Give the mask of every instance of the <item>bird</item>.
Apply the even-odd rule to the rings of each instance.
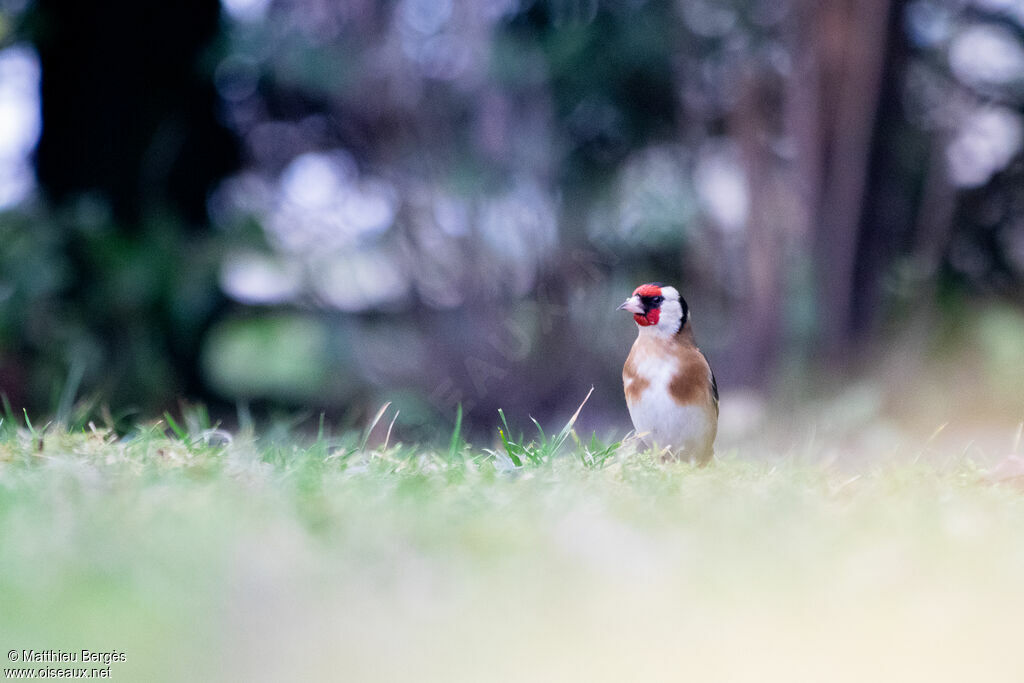
[[[626,402],[635,431],[647,445],[662,449],[664,460],[683,460],[705,465],[713,458],[719,411],[719,398],[717,382],[708,360],[696,345],[687,304],[676,288],[658,283],[647,283],[637,287],[629,298],[617,308],[632,313],[639,332],[623,367],[623,383]]]

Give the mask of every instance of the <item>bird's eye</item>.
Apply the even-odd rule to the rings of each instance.
[[[659,305],[663,302],[664,298],[661,295],[653,297],[652,302],[653,305]]]

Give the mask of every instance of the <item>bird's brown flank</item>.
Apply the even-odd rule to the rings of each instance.
[[[627,359],[623,372],[625,380],[625,394],[628,403],[634,403],[638,402],[650,383],[648,379],[638,376],[633,358],[632,351]]]

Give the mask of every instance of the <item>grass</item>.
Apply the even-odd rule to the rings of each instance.
[[[111,665],[112,680],[595,681],[654,680],[906,681],[1019,680],[1018,627],[1024,604],[1024,497],[1011,485],[990,485],[967,456],[900,458],[843,468],[808,455],[765,452],[754,446],[724,454],[709,468],[665,464],[629,444],[578,438],[571,422],[553,437],[515,435],[505,420],[491,450],[469,445],[457,425],[448,444],[436,449],[398,443],[390,435],[374,448],[369,433],[391,432],[384,409],[365,433],[331,436],[321,422],[316,439],[227,434],[200,415],[158,423],[123,438],[101,430],[0,424],[0,644],[7,649],[121,650],[127,661]]]

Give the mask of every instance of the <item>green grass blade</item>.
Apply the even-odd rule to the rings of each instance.
[[[163,416],[169,427],[178,439],[184,442],[188,443],[188,433],[185,429],[181,427],[169,412],[165,411]]]
[[[365,450],[371,434],[392,403],[390,401],[382,405],[364,432],[360,442],[359,450]]]
[[[461,432],[463,416],[463,411],[461,403],[458,403],[454,428],[451,435],[448,452],[448,462],[454,462],[461,448]]]
[[[4,415],[9,423],[14,424],[17,422],[16,417],[9,399],[6,393],[2,393],[0,396],[0,400],[2,404]]]
[[[510,459],[517,468],[522,466],[522,460],[516,452],[519,448],[514,448],[507,435],[510,433],[506,417],[502,409],[499,408],[498,410],[504,429],[499,426],[499,435],[507,454]]]
[[[541,425],[536,419],[531,416],[530,418],[536,427],[538,431],[540,438],[540,443],[542,447],[546,447],[548,443],[547,437]]]
[[[76,356],[73,360],[63,387],[58,404],[56,412],[56,421],[61,424],[68,425],[70,421],[71,414],[74,401],[78,393],[85,370],[85,363],[81,359]]]
[[[572,432],[575,424],[584,406],[587,402],[594,391],[593,385],[582,402],[571,417],[551,443],[550,456],[554,456],[567,439]]]

